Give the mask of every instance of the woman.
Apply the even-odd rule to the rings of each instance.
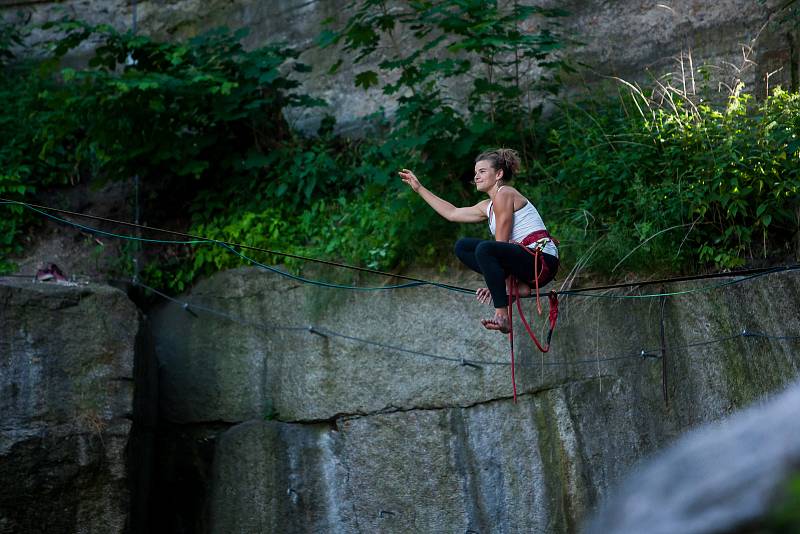
[[[514,188],[508,185],[521,164],[516,151],[509,149],[498,149],[480,154],[475,161],[475,174],[474,183],[477,190],[486,194],[490,197],[470,207],[457,207],[439,197],[424,187],[412,171],[405,169],[399,172],[403,182],[407,184],[441,216],[452,222],[473,223],[488,220],[490,230],[495,237],[494,241],[471,238],[462,238],[456,243],[455,252],[459,259],[472,269],[482,274],[488,287],[476,290],[477,298],[481,303],[488,303],[490,297],[495,307],[494,318],[481,320],[485,328],[508,333],[510,328],[508,311],[509,297],[506,290],[512,285],[505,282],[512,275],[518,280],[520,296],[528,296],[536,282],[533,269],[538,268],[538,285],[542,286],[552,280],[557,271],[559,263],[557,245],[549,235],[536,208]],[[534,259],[537,247],[541,252],[538,262]]]

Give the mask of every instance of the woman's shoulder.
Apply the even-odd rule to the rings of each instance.
[[[497,195],[518,195],[522,196],[520,192],[513,186],[504,184],[499,189],[497,192]]]
[[[515,188],[508,185],[503,185],[500,190],[496,192],[495,198],[512,198],[516,201],[518,200],[527,201],[527,198],[523,195]]]

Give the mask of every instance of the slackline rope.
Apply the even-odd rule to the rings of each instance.
[[[334,288],[366,290],[394,289],[424,285],[431,285],[461,292],[473,293],[470,289],[370,269],[230,242],[85,214],[15,201],[0,198],[0,205],[20,205],[48,218],[97,234],[141,242],[167,244],[214,244],[219,245],[248,262],[270,271],[305,283]],[[780,267],[685,277],[635,283],[618,284],[549,293],[551,308],[550,319],[551,325],[546,348],[542,347],[532,331],[524,315],[516,282],[512,277],[512,298],[516,301],[519,313],[527,332],[541,352],[548,352],[557,312],[557,294],[605,298],[650,298],[686,294],[726,286],[775,272],[795,270],[800,268],[797,264]],[[303,278],[263,264],[238,251],[234,247],[260,251],[266,253],[375,274],[409,280],[410,283],[372,288],[334,284]],[[379,347],[390,350],[444,361],[457,362],[462,366],[479,368],[483,365],[510,365],[514,403],[517,399],[512,315],[513,303],[509,301],[509,338],[511,346],[511,363],[470,360],[437,355],[386,344],[343,334],[323,328],[269,325],[260,325],[296,331],[303,330],[326,338],[330,336]],[[675,292],[641,295],[602,295],[588,292],[602,290],[721,277],[722,276],[743,276],[738,279],[711,286]],[[160,240],[129,236],[108,232],[76,223],[50,214],[44,210],[152,231],[156,231],[189,238],[189,241]],[[705,345],[741,337],[750,338],[793,340],[800,336],[775,336],[743,330],[740,334],[688,345],[686,347]],[[639,358],[660,357],[642,349],[639,355],[566,362],[541,362],[541,365],[570,365],[582,363],[595,363],[635,357]],[[181,307],[194,316],[193,307],[214,314],[224,316],[240,324],[253,326],[219,311],[194,305],[190,309],[189,302],[184,302]],[[535,293],[538,311],[541,316],[540,294],[535,260],[534,265]],[[159,291],[139,283],[135,279],[133,283],[172,301],[178,301]]]
[[[192,316],[197,317],[196,310],[228,320],[242,326],[254,328],[262,332],[266,329],[290,331],[298,333],[304,332],[324,337],[328,336],[354,342],[361,343],[395,352],[446,362],[455,363],[461,366],[482,369],[482,366],[511,366],[509,361],[498,361],[476,360],[460,357],[444,356],[387,344],[341,333],[327,328],[310,325],[304,326],[295,326],[259,321],[251,321],[207,306],[178,299],[140,282],[134,284],[168,301],[175,303]],[[645,349],[617,355],[568,361],[541,361],[538,366],[549,367],[568,367],[573,365],[594,364],[625,360],[634,360],[645,361],[649,359],[657,360],[661,358],[660,349]],[[800,341],[800,335],[772,335],[760,332],[752,332],[744,329],[739,333],[708,340],[692,342],[684,345],[668,345],[665,349],[676,350],[712,345],[740,338],[755,340],[759,339],[785,341]],[[1,277],[36,279],[34,275],[9,274]],[[534,363],[520,363],[519,366],[524,368],[537,367]],[[131,280],[111,280],[120,283],[131,283]]]
[[[341,286],[348,289],[393,289],[423,285],[431,285],[455,291],[473,293],[473,290],[456,286],[402,275],[383,271],[339,263],[327,260],[272,250],[260,247],[220,240],[164,229],[80,213],[40,205],[32,204],[0,198],[0,203],[15,205],[19,205],[51,219],[80,228],[89,232],[122,239],[151,243],[188,245],[199,244],[214,244],[222,246],[235,253],[232,247],[257,251],[290,258],[379,275],[386,277],[407,280],[413,283],[394,286],[384,286],[376,288],[361,288],[354,286]],[[126,226],[143,230],[159,232],[187,238],[189,240],[168,240],[148,239],[103,231],[79,224],[50,214],[43,210],[52,211],[58,213]],[[331,287],[341,287],[335,284],[327,284]],[[282,271],[274,270],[280,274],[288,275]],[[315,282],[307,279],[308,284]],[[240,254],[244,258],[250,260]]]
[[[216,309],[177,299],[163,292],[137,281],[136,285],[154,293],[164,299],[180,305],[182,309],[190,313],[194,310],[199,310],[231,321],[241,325],[255,328],[261,331],[265,328],[298,332],[305,332],[324,337],[328,336],[369,345],[393,351],[440,361],[456,363],[460,365],[479,369],[483,366],[512,366],[512,372],[515,366],[507,361],[492,361],[467,359],[462,357],[443,356],[374,341],[354,336],[343,334],[327,328],[312,325],[302,326],[291,326],[272,323],[249,321]],[[625,360],[637,360],[660,359],[660,346],[659,349],[642,349],[636,352],[598,358],[589,358],[565,362],[543,361],[538,365],[548,367],[598,363]],[[708,340],[692,342],[684,345],[669,345],[664,348],[671,350],[687,349],[730,341],[738,338],[795,341],[800,341],[800,336],[780,336],[750,331],[744,329],[739,333]],[[520,367],[536,367],[536,364],[519,364]],[[119,282],[130,283],[126,279]]]
[[[473,289],[372,269],[258,247],[203,237],[176,231],[158,228],[45,206],[0,198],[0,204],[21,206],[49,218],[90,232],[117,238],[151,243],[192,245],[197,244],[214,244],[222,246],[246,260],[284,276],[295,277],[288,273],[260,264],[236,251],[233,247],[263,252],[270,254],[393,278],[407,280],[412,283],[370,288],[325,283],[298,277],[296,279],[307,283],[345,289],[379,290],[392,289],[429,285],[463,293],[475,294]],[[769,274],[800,269],[800,264],[791,264],[784,266],[705,274],[644,281],[640,281],[566,290],[556,291],[558,295],[613,299],[652,298],[687,294],[719,288],[739,283]],[[43,210],[100,221],[188,238],[184,241],[148,239],[112,233],[79,224],[50,214]],[[652,293],[641,295],[612,295],[593,293],[608,290],[718,278],[724,277],[741,277],[741,278],[708,286],[673,292]]]

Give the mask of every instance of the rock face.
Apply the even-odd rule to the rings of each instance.
[[[155,521],[145,524],[148,482],[147,427],[137,435],[131,425],[153,406],[139,388],[156,381],[140,363],[147,350],[143,319],[122,291],[103,286],[72,287],[2,280],[0,292],[0,475],[6,483],[0,490],[0,529],[4,532],[578,532],[583,521],[606,501],[639,461],[697,426],[723,419],[797,380],[800,360],[795,349],[800,320],[795,313],[800,284],[794,272],[779,273],[702,292],[700,282],[669,287],[683,292],[665,300],[565,297],[551,353],[540,355],[516,324],[518,403],[513,403],[505,338],[479,328],[478,319],[488,312],[469,295],[430,286],[368,293],[302,285],[260,270],[245,268],[221,273],[199,284],[191,294],[159,307],[149,318],[160,372],[161,420],[156,470]],[[788,469],[797,465],[800,442],[792,419],[798,404],[796,389],[758,410],[699,432],[635,475],[595,520],[592,532],[641,532],[656,507],[667,532],[735,531],[753,523],[765,512]]]
[[[587,534],[601,534],[676,533],[697,534],[719,532],[750,532],[761,531],[756,528],[772,511],[789,477],[800,470],[800,427],[797,423],[797,415],[800,408],[800,383],[763,405],[755,406],[745,412],[693,432],[644,465],[625,481],[587,529]]]
[[[571,14],[561,22],[561,32],[577,43],[568,47],[567,54],[575,64],[584,65],[579,76],[565,79],[568,92],[589,85],[595,87],[615,75],[650,88],[653,78],[673,73],[661,80],[681,90],[698,91],[706,74],[713,80],[707,85],[713,93],[720,89],[718,82],[734,87],[736,80],[744,81],[747,90],[763,94],[767,86],[797,87],[798,51],[797,28],[783,26],[777,8],[785,3],[780,1],[725,0],[714,2],[695,0],[654,2],[646,0],[604,1],[546,0],[541,4],[565,9]],[[323,75],[342,55],[336,50],[321,51],[313,44],[327,19],[337,28],[347,20],[349,0],[275,0],[268,2],[245,0],[178,0],[169,2],[113,0],[94,1],[72,0],[53,2],[14,0],[11,7],[4,7],[0,0],[0,14],[6,18],[39,22],[70,16],[96,23],[110,24],[121,30],[132,29],[135,23],[138,31],[161,38],[187,38],[217,26],[250,29],[246,44],[250,47],[272,42],[285,42],[304,51],[300,59],[315,68],[312,75],[303,79],[303,87],[309,93],[326,99],[330,105],[326,110],[289,117],[301,129],[315,129],[322,113],[334,114],[341,129],[358,134],[362,118],[382,108],[392,112],[396,102],[375,89],[368,92],[355,89],[353,81],[356,73],[376,66],[344,63],[336,76]]]
[[[743,331],[783,335],[800,333],[796,309],[800,283],[793,273],[776,274],[709,291],[695,292],[703,283],[669,287],[689,292],[665,300],[566,297],[551,352],[543,356],[525,338],[521,324],[516,324],[519,403],[512,403],[507,341],[478,327],[478,320],[487,312],[468,295],[427,287],[369,293],[302,286],[256,269],[236,269],[207,279],[180,302],[168,304],[153,315],[154,337],[161,370],[161,413],[177,430],[216,426],[196,443],[217,443],[204,453],[214,460],[202,477],[208,488],[194,504],[205,511],[201,529],[212,532],[375,532],[442,531],[573,532],[637,461],[699,424],[719,419],[794,381],[800,362],[792,340],[741,335]],[[661,355],[663,320],[666,359],[650,357]],[[479,366],[461,366],[462,358]],[[416,353],[392,350],[399,345]]]
[[[593,85],[606,76],[618,76],[630,81],[641,82],[644,87],[655,87],[651,77],[663,76],[662,82],[671,84],[679,90],[691,93],[706,83],[703,79],[710,76],[712,89],[718,90],[717,81],[733,87],[737,79],[744,82],[748,91],[762,94],[766,86],[765,75],[784,66],[781,70],[770,75],[769,87],[781,84],[786,89],[798,80],[791,80],[790,63],[797,64],[796,47],[797,27],[783,27],[777,4],[773,2],[752,2],[736,0],[721,0],[713,3],[697,0],[654,2],[640,0],[583,2],[578,0],[549,2],[571,13],[565,23],[566,33],[583,42],[570,54],[574,59],[589,67],[583,81]]]
[[[572,532],[587,505],[585,469],[571,436],[570,407],[596,385],[588,381],[522,398],[518,404],[505,401],[489,402],[468,408],[422,409],[338,420],[334,428],[323,425],[300,425],[257,420],[237,425],[220,437],[213,474],[213,492],[211,502],[211,532]],[[595,445],[609,447],[605,436],[597,440]]]
[[[124,293],[106,286],[69,287],[0,278],[0,481],[0,531],[34,533],[66,532],[87,533],[123,532],[130,527],[131,487],[134,479],[127,469],[133,410],[133,376],[134,352],[140,319],[137,309]]]

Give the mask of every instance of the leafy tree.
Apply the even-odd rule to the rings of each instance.
[[[86,70],[63,69],[61,74],[68,89],[79,96],[65,101],[64,113],[79,117],[84,126],[77,152],[94,158],[100,174],[109,179],[125,179],[135,174],[180,188],[187,186],[186,178],[201,180],[206,185],[230,176],[253,176],[268,162],[268,154],[292,137],[282,113],[286,107],[321,105],[319,101],[293,91],[300,83],[288,78],[280,69],[288,65],[296,71],[306,71],[308,67],[295,61],[296,53],[289,49],[273,45],[250,51],[244,50],[240,42],[245,32],[230,33],[221,29],[204,34],[185,43],[156,42],[146,37],[117,32],[106,26],[92,27],[79,22],[58,23],[54,28],[68,33],[55,46],[55,60],[93,34],[101,40]],[[56,128],[52,135],[57,137],[63,133]]]
[[[73,183],[86,180],[127,180],[138,174],[149,187],[151,215],[154,210],[184,208],[194,199],[195,190],[231,189],[275,178],[279,183],[271,187],[278,191],[299,188],[307,198],[313,194],[315,187],[284,174],[270,173],[264,168],[295,139],[282,114],[289,106],[317,106],[323,103],[293,90],[299,85],[285,71],[307,72],[307,67],[296,61],[296,52],[280,46],[269,46],[246,52],[241,45],[242,32],[234,34],[218,29],[184,43],[163,43],[107,27],[70,21],[45,25],[45,29],[58,32],[59,38],[50,43],[50,53],[43,62],[16,62],[10,46],[22,44],[19,35],[6,28],[0,35],[3,101],[12,103],[0,118],[0,132],[7,141],[0,147],[0,192],[11,192],[21,198],[35,191],[38,185]],[[87,69],[59,68],[63,55],[91,37],[98,43]],[[2,257],[13,251],[22,219],[18,206],[16,216],[4,222]],[[211,212],[227,208],[224,197],[194,209]]]
[[[430,176],[457,178],[459,164],[490,144],[520,146],[525,154],[530,145],[532,90],[557,90],[556,73],[566,65],[554,54],[563,47],[563,40],[553,31],[554,23],[565,12],[514,1],[503,7],[497,1],[473,0],[438,0],[406,2],[400,5],[382,0],[362,0],[351,3],[351,16],[343,28],[324,31],[318,40],[323,47],[338,45],[360,65],[369,60],[378,70],[363,69],[355,77],[354,83],[365,90],[377,85],[385,95],[397,98],[398,106],[387,140],[380,152],[393,164],[385,167],[392,170],[416,160]],[[391,171],[375,168],[369,171],[381,182],[386,181]],[[331,69],[335,71],[342,65],[340,60]]]
[[[623,98],[623,105],[604,102],[581,106],[565,106],[558,126],[552,129],[546,172],[554,177],[557,203],[574,213],[571,223],[563,226],[572,236],[592,228],[596,239],[607,236],[606,255],[595,264],[611,271],[630,250],[637,249],[639,254],[630,257],[625,267],[632,268],[679,270],[689,265],[729,268],[743,265],[750,258],[787,255],[798,229],[797,211],[800,182],[796,161],[800,154],[800,95],[777,90],[763,102],[755,103],[749,95],[736,92],[722,109],[676,100],[674,108],[658,107],[643,93],[632,93]]]
[[[470,202],[468,160],[485,147],[503,145],[521,148],[526,166],[516,185],[537,204],[546,199],[547,223],[562,242],[565,261],[606,273],[623,270],[686,270],[696,267],[736,267],[757,257],[789,255],[798,235],[800,95],[778,90],[761,103],[737,89],[723,106],[698,103],[678,95],[662,106],[654,96],[632,90],[615,101],[596,98],[577,104],[557,100],[557,112],[545,122],[531,104],[530,93],[557,89],[562,40],[555,32],[560,12],[512,1],[503,4],[472,0],[420,0],[400,4],[363,0],[352,3],[349,22],[320,36],[322,46],[338,46],[362,68],[353,81],[362,89],[379,90],[399,103],[393,116],[377,116],[367,139],[348,139],[335,135],[333,120],[327,117],[315,138],[291,130],[283,115],[288,106],[320,106],[322,102],[300,94],[297,78],[307,71],[293,51],[277,45],[245,51],[238,35],[220,29],[185,42],[169,43],[72,21],[50,26],[61,33],[42,60],[23,60],[17,51],[24,42],[18,28],[0,27],[0,96],[7,105],[0,117],[0,195],[22,200],[45,188],[92,180],[125,180],[139,174],[149,193],[145,210],[152,224],[161,211],[180,218],[191,233],[293,253],[337,259],[383,269],[414,262],[441,264],[458,232],[474,231],[446,223],[404,189],[398,192],[397,168],[415,168],[432,186],[460,203]],[[158,246],[145,248],[152,259],[144,275],[154,284],[181,290],[199,276],[242,263],[242,259],[219,247]],[[19,250],[20,232],[30,221],[19,207],[1,206],[11,216],[0,218],[0,260]],[[64,54],[90,37],[99,44],[88,66],[79,70],[59,67]],[[272,264],[280,259],[261,255],[254,258]],[[401,43],[413,36],[413,50]]]

